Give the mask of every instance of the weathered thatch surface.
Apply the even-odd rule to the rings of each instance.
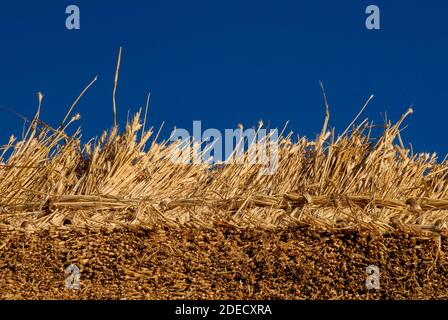
[[[284,229],[273,231],[262,229],[240,229],[223,224],[216,224],[213,230],[203,230],[188,227],[123,228],[114,231],[61,229],[43,231],[29,234],[22,232],[0,232],[0,299],[283,299],[448,299],[447,279],[448,269],[447,249],[448,243],[447,238],[424,238],[401,232],[381,235],[370,230],[354,229],[327,230],[318,228],[313,224],[292,225]],[[80,290],[65,288],[65,268],[73,263],[80,268]],[[379,269],[379,289],[366,289],[367,272],[366,267],[370,265],[376,265]]]

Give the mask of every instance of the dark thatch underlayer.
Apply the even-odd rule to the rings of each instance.
[[[404,233],[374,235],[370,232],[359,230],[324,231],[309,225],[299,225],[276,231],[247,229],[242,230],[224,225],[217,225],[213,231],[192,228],[118,229],[114,231],[74,230],[52,230],[29,234],[21,232],[0,232],[0,298],[5,299],[334,299],[448,299],[448,242],[446,237],[424,238]],[[81,269],[79,290],[65,288],[65,268],[72,263],[77,264]],[[370,265],[377,265],[380,269],[380,290],[367,290],[366,285],[366,268]]]

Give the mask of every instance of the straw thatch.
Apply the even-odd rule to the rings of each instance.
[[[347,230],[328,231],[312,225],[292,226],[273,231],[262,229],[249,229],[239,230],[230,226],[216,224],[214,230],[200,230],[196,228],[175,228],[154,226],[150,228],[123,228],[113,231],[90,229],[45,230],[29,234],[20,231],[0,232],[0,299],[189,299],[275,300],[282,299],[395,299],[448,299],[447,281],[448,267],[448,239],[444,236],[441,241],[398,232],[378,236],[369,231]],[[80,290],[66,289],[66,268],[73,263],[80,268]],[[368,289],[366,267],[376,265],[380,270],[379,289]]]
[[[299,221],[308,220],[330,228],[360,225],[382,231],[394,228],[408,229],[417,232],[439,232],[446,229],[448,218],[448,161],[438,162],[435,155],[415,154],[403,145],[400,135],[400,126],[411,109],[395,124],[387,122],[379,139],[372,138],[372,125],[365,120],[358,125],[351,124],[340,137],[327,130],[328,112],[322,131],[314,141],[304,138],[294,141],[291,134],[279,137],[274,143],[278,146],[278,168],[273,175],[259,175],[262,164],[251,163],[247,152],[239,158],[239,164],[229,163],[214,165],[208,163],[178,164],[170,158],[180,144],[159,141],[152,128],[146,132],[139,113],[127,124],[123,133],[115,126],[99,138],[82,145],[80,129],[70,136],[66,128],[79,118],[77,114],[68,122],[69,113],[59,128],[53,128],[39,120],[40,104],[38,111],[21,139],[12,137],[0,154],[0,229],[41,230],[51,226],[66,227],[115,227],[119,226],[164,224],[172,226],[184,225],[202,228],[213,228],[214,223],[223,221],[236,227],[253,226],[268,228],[284,227]]]

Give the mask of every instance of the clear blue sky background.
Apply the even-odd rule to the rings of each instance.
[[[376,94],[365,115],[381,124],[384,112],[395,121],[413,103],[415,110],[403,135],[407,143],[411,142],[417,151],[437,151],[442,158],[447,152],[448,81],[448,5],[446,1],[359,1],[281,1],[208,0],[202,1],[111,1],[24,1],[0,3],[0,104],[32,118],[37,106],[36,92],[42,91],[45,96],[41,118],[56,127],[81,90],[98,74],[99,79],[78,104],[76,111],[81,113],[85,139],[98,135],[113,123],[111,98],[117,53],[120,45],[124,48],[117,98],[120,124],[125,122],[128,110],[134,112],[145,105],[146,93],[151,92],[150,124],[157,127],[165,120],[167,128],[165,138],[174,125],[191,130],[192,120],[203,120],[203,128],[234,128],[240,122],[247,126],[255,125],[260,118],[273,127],[282,127],[287,120],[295,133],[312,137],[320,130],[323,119],[323,103],[318,81],[322,80],[326,86],[331,109],[331,125],[341,132],[354,117],[370,94]],[[0,109],[0,139],[3,144],[11,133],[21,134],[22,120]],[[379,5],[381,12],[381,31],[370,31],[365,28],[365,7],[370,4]],[[79,5],[81,12],[81,31],[65,30],[65,7],[70,4]]]

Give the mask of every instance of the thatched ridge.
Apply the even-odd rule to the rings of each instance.
[[[372,125],[365,120],[358,125],[352,124],[340,137],[328,129],[328,111],[322,131],[314,141],[304,138],[294,142],[291,134],[278,137],[278,170],[272,175],[259,175],[261,165],[249,162],[247,152],[243,155],[240,164],[180,164],[172,161],[171,156],[180,145],[158,140],[153,129],[145,130],[138,112],[120,135],[117,125],[97,139],[82,146],[80,129],[70,136],[66,133],[66,128],[78,119],[77,114],[67,123],[68,115],[59,128],[53,128],[39,120],[40,106],[22,139],[11,138],[0,154],[0,228],[33,230],[57,226],[76,226],[107,227],[154,224],[185,225],[212,229],[215,222],[225,221],[236,226],[279,227],[303,220],[312,220],[331,227],[360,225],[385,230],[402,226],[422,231],[438,232],[446,228],[448,219],[448,161],[438,162],[435,155],[415,154],[404,146],[400,136],[400,127],[405,117],[413,112],[410,108],[396,124],[386,123],[382,134],[377,140],[371,137]]]

